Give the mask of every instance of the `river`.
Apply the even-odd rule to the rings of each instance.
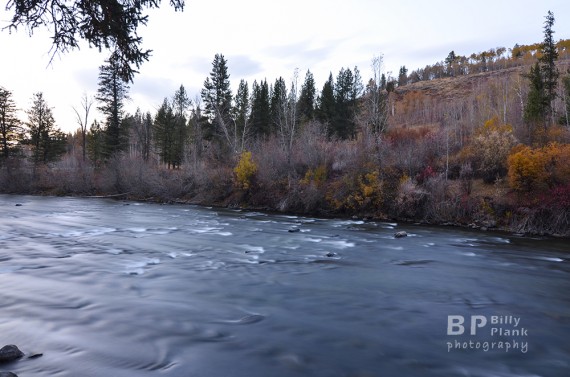
[[[24,377],[67,376],[97,377],[154,376],[255,376],[349,376],[570,376],[570,241],[546,238],[536,239],[502,233],[357,220],[312,218],[181,205],[164,205],[96,199],[17,196],[0,195],[0,345],[15,344],[28,355],[44,354],[36,358],[26,358],[0,367]],[[396,231],[407,231],[408,237],[394,238]]]

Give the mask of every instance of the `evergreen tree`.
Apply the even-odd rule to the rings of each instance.
[[[96,120],[94,120],[87,135],[87,149],[90,160],[94,162],[98,166],[104,158],[105,140],[105,134],[102,128],[100,123]]]
[[[153,125],[153,132],[155,145],[162,162],[168,166],[168,168],[175,168],[178,161],[176,141],[176,117],[173,108],[166,97],[165,98],[155,117]]]
[[[529,74],[525,75],[529,80],[529,91],[526,105],[524,109],[524,117],[527,122],[538,122],[544,118],[546,114],[546,101],[544,83],[539,63],[537,62],[535,65],[531,67]]]
[[[359,97],[363,94],[364,90],[364,86],[363,84],[361,75],[359,70],[357,66],[355,66],[353,70],[353,85],[351,93],[351,101],[352,99],[354,105],[356,105],[356,102]]]
[[[553,36],[554,32],[552,28],[555,20],[553,14],[550,10],[545,18],[546,18],[544,29],[544,40],[542,44],[542,55],[540,58],[540,68],[544,82],[545,100],[545,116],[549,117],[550,122],[553,123],[553,109],[552,104],[556,97],[556,88],[558,81],[559,73],[556,65],[556,61],[558,58],[558,53],[555,41]]]
[[[446,70],[448,76],[454,76],[455,74],[454,69],[454,65],[456,61],[458,58],[453,50],[448,54],[448,55],[446,59],[445,58]]]
[[[28,111],[28,128],[29,138],[28,142],[32,149],[32,159],[35,165],[54,161],[65,152],[67,137],[60,129],[55,126],[55,121],[53,115],[52,110],[48,105],[43,97],[43,93],[39,92],[34,95],[32,106]]]
[[[335,88],[332,74],[331,72],[328,79],[324,84],[317,102],[318,102],[317,116],[320,121],[327,126],[330,136],[332,133],[331,127],[336,117],[336,111]]]
[[[301,122],[305,122],[309,121],[313,119],[315,114],[315,99],[316,93],[315,82],[313,74],[308,70],[306,74],[304,83],[303,83],[299,97],[298,105],[298,109],[299,115]]]
[[[233,117],[234,117],[235,126],[239,141],[239,146],[238,150],[241,152],[243,150],[245,142],[248,136],[249,130],[250,106],[249,88],[247,82],[242,79],[239,84],[237,92],[234,100],[235,104]]]
[[[387,89],[387,81],[386,77],[384,73],[381,74],[380,83],[380,89],[383,89],[381,90]]]
[[[270,131],[271,118],[269,88],[267,80],[263,80],[259,85],[255,80],[252,87],[252,98],[251,100],[252,106],[250,118],[250,125],[253,135],[257,137],[261,137],[269,135]]]
[[[408,78],[407,72],[408,74],[408,70],[405,66],[401,66],[403,67],[400,67],[398,78],[398,86],[404,86],[407,84]]]
[[[175,93],[172,100],[173,110],[176,116],[186,117],[186,113],[191,104],[191,100],[189,98],[186,90],[182,84],[179,88]]]
[[[17,112],[14,100],[12,98],[12,92],[0,87],[0,160],[8,160],[16,150],[18,146],[18,142],[22,140],[23,134],[20,122],[17,116]]]
[[[335,116],[332,124],[329,130],[336,136],[342,139],[350,138],[355,136],[356,132],[355,118],[357,110],[357,101],[362,92],[362,84],[359,71],[355,66],[354,73],[348,68],[342,68],[339,73],[334,87],[335,99]]]
[[[212,64],[212,70],[209,77],[204,81],[204,87],[201,92],[201,96],[205,106],[204,110],[204,114],[209,120],[210,127],[206,132],[206,138],[210,139],[215,137],[219,137],[224,134],[231,119],[232,97],[232,92],[230,86],[230,76],[228,72],[227,62],[222,54],[216,54]]]
[[[529,92],[524,112],[525,121],[529,124],[529,142],[532,142],[533,135],[536,127],[542,122],[542,142],[547,142],[546,138],[548,125],[554,122],[554,113],[552,105],[556,95],[556,90],[559,74],[556,64],[558,53],[554,42],[552,26],[554,22],[554,15],[549,11],[546,17],[544,32],[544,40],[541,46],[542,55],[537,63],[531,67],[529,74],[525,75],[529,80]]]
[[[98,109],[106,116],[104,156],[108,158],[115,154],[125,150],[127,143],[127,130],[122,128],[122,123],[124,100],[128,98],[127,94],[129,87],[121,78],[120,73],[120,66],[117,61],[117,56],[112,56],[104,65],[99,68],[99,86],[96,99],[100,102]]]
[[[275,82],[271,92],[270,111],[271,115],[272,125],[270,132],[272,132],[280,128],[280,126],[284,121],[284,116],[285,116],[283,107],[286,102],[287,96],[287,90],[285,80],[280,76]]]
[[[187,123],[187,112],[191,104],[191,102],[183,85],[175,92],[172,100],[172,104],[174,116],[173,142],[172,161],[173,168],[180,167],[184,159],[184,153],[188,139],[189,131]]]

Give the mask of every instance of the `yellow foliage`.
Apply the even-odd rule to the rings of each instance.
[[[319,186],[325,182],[327,178],[327,170],[325,165],[321,165],[314,169],[309,169],[306,173],[303,179],[301,179],[301,183],[308,186],[312,181],[315,185]]]
[[[507,159],[511,150],[516,144],[516,139],[513,134],[513,129],[510,125],[500,123],[498,117],[494,117],[485,122],[485,124],[477,130],[476,135],[472,141],[471,146],[476,155],[480,163],[480,170],[486,183],[491,183],[498,177],[504,176],[507,171]]]
[[[327,199],[336,210],[360,210],[368,206],[376,207],[380,206],[382,202],[382,182],[380,178],[379,172],[375,170],[358,176],[356,182],[347,178],[332,185],[327,195]]]
[[[488,135],[494,132],[505,134],[511,134],[513,131],[513,127],[508,124],[503,124],[499,122],[499,117],[495,116],[484,123],[483,127],[478,130],[478,134],[484,134]]]
[[[558,185],[570,183],[570,144],[561,144],[553,143],[545,147],[533,149],[533,148],[526,146],[514,148],[508,159],[508,164],[509,168],[508,173],[509,183],[512,188],[518,191],[524,191],[528,192]]]
[[[237,165],[234,169],[234,173],[236,174],[236,185],[240,188],[246,190],[250,188],[252,179],[257,171],[257,167],[255,163],[252,158],[252,153],[248,151],[244,151],[241,155]]]

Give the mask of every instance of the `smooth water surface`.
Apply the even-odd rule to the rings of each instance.
[[[299,217],[175,205],[163,205],[95,199],[0,196],[0,345],[16,344],[27,354],[43,353],[42,357],[17,361],[0,367],[24,377],[55,376],[244,376],[570,376],[570,244],[569,240],[533,239],[503,234],[386,223]],[[452,315],[465,317],[463,335],[448,335],[448,319]],[[395,240],[395,231],[406,230],[410,236]],[[475,334],[471,335],[471,316],[475,316]],[[451,333],[459,331],[460,326],[450,326]]]

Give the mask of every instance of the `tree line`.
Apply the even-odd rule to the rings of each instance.
[[[204,203],[237,203],[284,210],[342,212],[366,211],[399,217],[438,221],[489,217],[488,206],[519,205],[523,200],[530,208],[539,204],[537,190],[559,196],[570,195],[570,174],[564,170],[570,156],[568,127],[570,104],[570,73],[559,72],[560,49],[553,37],[554,16],[549,12],[545,20],[544,39],[532,63],[481,84],[469,97],[435,100],[433,96],[411,90],[401,98],[399,87],[408,86],[405,66],[398,81],[384,74],[381,55],[371,59],[372,76],[364,82],[358,67],[342,68],[318,87],[309,69],[302,79],[296,70],[289,79],[240,81],[236,91],[231,88],[228,59],[217,53],[199,95],[192,99],[183,85],[165,99],[154,114],[138,110],[132,115],[123,111],[129,88],[121,73],[120,57],[112,55],[99,70],[99,89],[94,97],[84,96],[75,110],[79,127],[76,133],[65,137],[55,125],[51,111],[41,93],[37,93],[26,123],[17,119],[15,105],[8,90],[0,91],[0,173],[11,178],[2,182],[4,188],[25,182],[41,191],[57,189],[60,193],[133,193],[134,197],[189,198]],[[473,193],[475,179],[496,187],[496,202],[483,205]],[[397,125],[398,120],[413,113],[402,105],[421,97],[423,110],[413,128]],[[90,110],[95,104],[104,116],[103,120],[92,120]],[[518,196],[514,199],[501,193],[507,186]],[[503,221],[516,218],[502,209]],[[33,168],[29,179],[23,179],[29,166]],[[540,184],[540,177],[548,177],[546,186]],[[557,220],[555,229],[564,228],[564,223]],[[525,143],[528,149],[516,146]]]

